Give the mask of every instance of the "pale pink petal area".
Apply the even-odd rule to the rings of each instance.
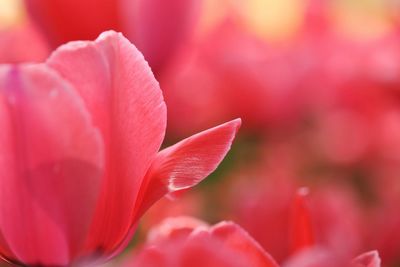
[[[354,259],[352,262],[352,267],[380,267],[381,265],[381,260],[377,251],[371,251],[362,254]]]
[[[245,255],[248,266],[259,267],[278,267],[278,265],[275,261],[254,239],[245,231],[237,225],[231,222],[221,222],[211,228],[211,235],[218,238],[223,242],[223,246],[227,246],[238,254],[241,255]]]
[[[123,25],[129,39],[133,41],[143,53],[150,64],[154,72],[157,73],[163,68],[174,54],[189,38],[194,29],[199,13],[201,1],[197,0],[121,0],[121,17]]]
[[[34,26],[30,23],[22,23],[24,24],[13,26],[8,28],[0,29],[0,63],[10,63],[33,62],[41,62],[45,61],[50,52],[46,42]],[[30,44],[28,49],[27,44]]]
[[[213,172],[226,155],[230,148],[233,140],[241,124],[241,119],[236,119],[194,135],[178,143],[159,152],[156,158],[153,162],[147,174],[141,190],[144,193],[142,201],[138,203],[137,212],[137,216],[141,216],[153,203],[165,195],[169,193],[186,189],[194,186],[200,182],[212,172]]]
[[[114,250],[126,236],[128,231],[134,223],[132,219],[135,204],[141,184],[147,170],[157,154],[165,134],[166,122],[166,108],[160,88],[143,56],[122,34],[111,31],[101,34],[95,42],[72,42],[61,47],[52,54],[47,64],[58,71],[62,76],[76,87],[93,117],[94,123],[101,130],[105,144],[106,162],[106,171],[101,198],[98,205],[88,245],[88,250],[96,250],[100,253]]]
[[[4,238],[15,258],[8,259],[30,265],[69,265],[71,260],[82,246],[95,210],[101,184],[103,164],[103,145],[100,133],[93,125],[88,112],[75,90],[55,72],[44,65],[28,65],[14,66],[2,65],[0,69],[0,145],[2,149],[0,156],[0,228]]]
[[[102,31],[110,29],[120,30],[120,25],[118,15],[118,0],[55,0],[25,0],[30,14],[37,24],[39,24],[54,46],[57,46],[68,41],[77,40],[87,40],[96,38]]]
[[[293,204],[291,228],[291,237],[292,253],[299,251],[305,248],[310,247],[314,245],[314,237],[312,224],[309,207],[307,205],[307,196],[309,192],[308,188],[303,187],[303,188],[298,189]]]

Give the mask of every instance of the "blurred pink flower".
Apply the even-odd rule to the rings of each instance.
[[[80,41],[68,43],[56,50],[44,64],[0,65],[0,124],[2,130],[0,136],[0,181],[2,189],[0,193],[0,256],[9,262],[27,265],[60,266],[100,262],[111,258],[123,249],[134,233],[138,220],[152,204],[166,194],[192,187],[214,170],[228,151],[241,122],[235,120],[195,135],[159,152],[166,128],[166,108],[160,88],[150,69],[140,52],[120,34],[110,31],[102,34],[94,41]]]
[[[205,223],[189,217],[179,217],[165,220],[162,224],[154,229],[147,245],[136,255],[125,263],[124,267],[154,267],[158,266],[169,267],[242,267],[246,266],[263,267],[278,267],[274,260],[239,226],[231,222],[222,222],[210,227]]]
[[[247,30],[233,15],[215,27],[195,44],[189,47],[187,53],[181,53],[160,79],[164,89],[167,102],[172,104],[170,114],[171,130],[180,134],[209,125],[218,120],[240,116],[246,123],[244,127],[258,134],[264,129],[268,135],[272,132],[286,130],[288,126],[303,124],[321,113],[331,111],[333,103],[339,97],[346,97],[346,92],[362,97],[371,90],[380,90],[382,95],[397,96],[400,83],[400,60],[399,35],[394,31],[368,39],[359,39],[349,36],[335,28],[335,23],[327,7],[331,1],[301,1],[312,5],[306,8],[303,24],[294,36],[279,43],[262,38]],[[349,117],[349,121],[334,123],[327,131],[332,128],[333,132],[325,139],[335,141],[343,137],[350,142],[344,142],[330,153],[329,157],[336,159],[345,156],[341,160],[346,162],[358,159],[369,147],[370,136],[365,131],[366,125],[362,114],[361,121],[357,117]],[[195,120],[189,115],[183,117],[183,123],[179,124],[182,114],[194,114]],[[375,99],[371,99],[370,107],[375,103]],[[343,146],[350,143],[347,151]],[[331,145],[335,147],[337,141]]]
[[[289,49],[269,44],[247,32],[234,21],[227,19],[196,44],[190,47],[176,59],[160,79],[167,102],[171,104],[171,112],[169,116],[172,131],[182,134],[208,125],[222,118],[233,118],[239,113],[246,123],[245,127],[256,132],[273,126],[280,128],[290,124],[299,119],[300,111],[304,97],[299,84],[302,73],[302,68],[296,65],[294,54]],[[190,114],[196,117],[193,121],[190,116],[184,116],[182,125],[178,124],[178,114]]]
[[[143,248],[139,248],[136,254],[124,262],[121,266],[128,267],[154,267],[158,266],[169,267],[245,267],[249,266],[260,267],[276,267],[280,266],[287,267],[335,267],[339,266],[354,267],[380,267],[380,259],[377,252],[374,251],[362,254],[351,261],[342,259],[330,251],[319,247],[307,247],[309,244],[286,260],[282,265],[278,265],[270,255],[244,230],[238,225],[232,222],[223,221],[213,226],[209,226],[205,223],[196,219],[189,217],[179,217],[175,218],[168,218],[150,233],[148,242]]]
[[[179,47],[183,45],[193,31],[197,18],[200,0],[175,0],[171,1],[155,0],[87,0],[83,1],[77,0],[25,0],[32,17],[44,31],[52,44],[56,46],[68,41],[93,39],[102,31],[111,29],[121,31],[142,51],[156,75],[162,70]]]

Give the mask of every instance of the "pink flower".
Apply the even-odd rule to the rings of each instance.
[[[301,250],[288,259],[284,264],[278,265],[272,257],[244,230],[238,225],[232,222],[223,221],[213,226],[209,226],[205,223],[196,219],[188,217],[179,217],[167,219],[157,227],[153,229],[149,236],[150,237],[144,248],[140,249],[138,253],[128,260],[121,266],[128,267],[156,267],[158,266],[169,267],[245,267],[249,266],[256,267],[336,267],[340,266],[353,267],[380,267],[380,259],[378,253],[374,251],[362,254],[351,261],[345,261],[337,257],[330,251],[317,247]]]
[[[156,267],[160,266],[167,267],[241,267],[247,266],[258,267],[279,267],[269,254],[264,251],[241,227],[231,222],[222,222],[210,227],[204,222],[188,217],[168,218],[152,231],[150,236],[151,238],[146,246],[133,258],[127,261],[124,267]]]
[[[93,39],[102,31],[111,29],[122,31],[130,40],[134,42],[143,53],[154,71],[158,73],[170,59],[170,58],[189,37],[195,24],[200,4],[200,0],[175,0],[171,1],[155,0],[87,0],[83,1],[77,0],[26,0],[29,11],[35,21],[40,25],[52,44],[57,45],[73,40],[80,40]]]
[[[105,261],[122,250],[134,233],[139,218],[152,204],[166,194],[192,187],[215,169],[227,152],[240,125],[240,120],[235,120],[195,135],[159,152],[166,128],[166,108],[160,88],[149,67],[138,50],[120,34],[113,32],[105,32],[94,41],[71,42],[57,49],[44,64],[30,65],[0,65],[0,184],[0,256],[8,261],[28,265],[61,266]]]

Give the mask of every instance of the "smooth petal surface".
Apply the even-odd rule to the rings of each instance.
[[[106,161],[106,171],[101,198],[99,202],[88,245],[88,250],[96,250],[100,253],[112,251],[119,245],[134,222],[132,218],[135,204],[142,182],[147,170],[154,159],[164,137],[166,122],[166,109],[160,88],[142,54],[126,39],[121,34],[110,31],[101,34],[95,42],[72,42],[59,48],[49,59],[47,64],[58,71],[61,75],[75,86],[93,117],[94,123],[101,131],[105,141]]]
[[[120,30],[118,14],[118,0],[87,0],[83,1],[77,0],[25,0],[29,12],[32,17],[44,31],[53,45],[57,46],[68,41],[77,40],[87,40],[96,38],[102,31],[111,29]]]
[[[201,1],[197,0],[171,0],[167,1],[161,0],[121,0],[121,10],[123,26],[127,33],[128,38],[134,42],[143,53],[150,64],[154,72],[157,73],[165,66],[167,62],[180,46],[185,43],[193,31],[198,15]]]
[[[100,192],[103,164],[103,143],[98,129],[94,127],[83,103],[74,90],[57,73],[43,65],[12,66],[2,65],[0,69],[0,144],[1,149],[0,156],[0,227],[2,234],[1,243],[6,242],[13,255],[1,255],[9,260],[20,262],[26,265],[69,265],[71,260],[82,246],[94,213],[96,201]]]
[[[166,194],[186,189],[196,185],[211,173],[215,169],[225,156],[230,148],[235,135],[241,124],[241,119],[236,119],[192,136],[178,143],[159,152],[156,158],[153,162],[147,174],[141,191],[144,193],[143,198],[137,210],[137,217],[142,214],[156,201]]]
[[[377,251],[370,251],[372,252],[367,252],[362,254],[354,259],[352,263],[353,264],[352,267],[380,267],[381,265],[381,260]]]

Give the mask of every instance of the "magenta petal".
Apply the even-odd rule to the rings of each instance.
[[[241,124],[241,119],[236,119],[192,136],[178,143],[159,152],[156,158],[152,164],[146,176],[146,181],[144,182],[143,199],[137,211],[138,217],[142,214],[156,201],[166,194],[193,187],[215,170],[230,148],[235,135]]]
[[[47,63],[75,86],[82,97],[93,118],[95,125],[100,128],[105,142],[106,158],[106,172],[102,195],[99,202],[88,245],[88,250],[99,250],[109,252],[115,249],[125,237],[132,224],[133,211],[142,181],[150,165],[157,153],[164,137],[166,124],[166,109],[160,88],[142,54],[126,39],[121,34],[110,31],[101,34],[95,42],[72,42],[60,47],[49,59]]]
[[[381,260],[377,251],[371,251],[362,254],[354,259],[352,262],[352,267],[380,267],[381,265]]]
[[[83,103],[74,90],[52,70],[43,65],[29,65],[25,66],[0,66],[0,141],[0,228],[5,241],[16,258],[11,259],[30,265],[68,265],[82,245],[93,215],[97,198],[100,191],[101,173],[103,162],[103,145],[99,131],[93,125]]]

